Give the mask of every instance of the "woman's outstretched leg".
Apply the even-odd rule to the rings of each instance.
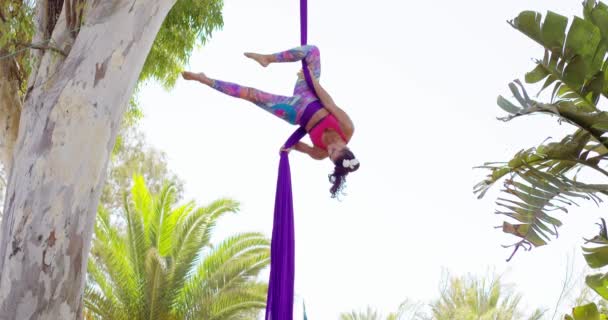
[[[225,94],[252,102],[261,108],[293,124],[297,124],[297,118],[300,112],[298,112],[298,103],[299,97],[290,97],[277,95],[269,93],[250,87],[242,86],[238,84],[209,78],[203,73],[195,73],[186,71],[181,74],[187,80],[195,80],[207,85]]]
[[[245,53],[245,56],[255,60],[263,66],[266,67],[268,64],[278,62],[295,62],[304,59],[309,67],[311,68],[315,77],[319,78],[321,69],[320,62],[320,51],[315,45],[306,45],[298,47],[289,50],[271,54]]]

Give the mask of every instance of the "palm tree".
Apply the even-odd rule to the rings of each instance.
[[[468,320],[510,320],[523,319],[536,320],[541,318],[543,314],[540,310],[536,310],[531,316],[524,317],[521,308],[521,295],[513,293],[503,285],[498,277],[487,278],[463,277],[451,277],[446,287],[441,293],[439,298],[430,304],[433,320],[449,320],[453,319]]]
[[[255,279],[269,263],[269,241],[260,233],[245,233],[232,236],[215,246],[210,243],[211,234],[218,218],[228,212],[237,212],[239,203],[226,199],[218,200],[205,207],[198,207],[192,202],[180,206],[176,205],[174,189],[170,186],[163,187],[159,194],[150,194],[141,176],[135,176],[130,199],[125,195],[123,214],[127,226],[124,231],[111,225],[109,214],[104,208],[99,210],[88,268],[84,302],[88,319],[136,320],[141,319],[201,319],[212,320],[235,319],[255,319],[256,314],[265,306],[267,285]]]
[[[378,313],[374,308],[369,307],[364,311],[353,311],[340,314],[340,320],[459,320],[540,320],[545,312],[536,309],[530,316],[524,316],[521,305],[522,296],[512,292],[495,276],[491,278],[481,278],[472,276],[464,277],[449,277],[444,283],[444,287],[438,298],[427,305],[420,302],[407,300],[400,305],[397,312],[391,313],[385,318]]]

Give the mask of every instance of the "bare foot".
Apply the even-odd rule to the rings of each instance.
[[[210,84],[211,80],[202,72],[196,73],[188,71],[183,71],[182,73],[182,77],[186,80],[195,80],[205,84]]]
[[[270,62],[267,56],[262,54],[252,53],[247,52],[243,54],[245,55],[245,56],[254,60],[264,67],[267,67],[270,63]]]

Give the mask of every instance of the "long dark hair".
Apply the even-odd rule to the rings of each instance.
[[[345,187],[346,177],[348,173],[356,171],[361,166],[350,149],[349,150],[346,146],[342,151],[340,156],[334,161],[334,172],[329,175],[329,180],[332,185],[330,189],[331,197],[335,198],[340,195]]]

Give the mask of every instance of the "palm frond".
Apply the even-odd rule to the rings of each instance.
[[[152,197],[153,201],[152,200],[153,205],[151,209],[151,215],[148,228],[147,229],[147,237],[152,246],[157,248],[161,246],[163,228],[171,227],[171,225],[165,225],[166,220],[169,219],[172,212],[172,207],[175,203],[176,199],[176,190],[171,184],[164,184],[159,194]],[[172,232],[174,230],[168,230],[164,233]]]
[[[108,292],[108,285],[113,287],[112,294],[124,303],[129,312],[135,313],[136,311],[128,308],[135,305],[140,295],[140,284],[137,280],[132,264],[128,257],[128,249],[126,245],[126,239],[120,235],[117,230],[109,225],[109,220],[104,218],[104,213],[98,216],[96,226],[96,230],[101,232],[96,233],[96,237],[93,242],[93,246],[89,260],[89,279],[101,288],[106,288],[103,292]]]
[[[481,198],[496,181],[505,178],[503,192],[506,196],[498,197],[497,204],[499,208],[496,212],[517,220],[520,224],[503,223],[502,230],[523,239],[513,245],[514,249],[509,261],[520,247],[529,250],[534,246],[544,246],[551,236],[557,236],[557,228],[561,225],[561,221],[548,213],[556,211],[567,212],[566,206],[576,204],[575,199],[593,200],[597,203],[602,200],[595,194],[605,194],[607,190],[600,185],[583,184],[567,176],[575,169],[590,168],[608,177],[608,172],[599,166],[599,162],[606,157],[605,153],[607,140],[601,136],[606,132],[601,123],[608,123],[608,113],[600,111],[585,111],[570,102],[561,102],[554,104],[543,104],[530,99],[522,85],[517,81],[510,87],[521,107],[516,107],[507,100],[499,96],[499,105],[512,114],[504,120],[509,120],[519,116],[538,112],[556,115],[561,119],[577,126],[578,130],[560,141],[546,144],[517,153],[507,164],[498,164],[488,163],[481,167],[492,170],[487,178],[474,187],[474,191]]]
[[[202,282],[207,290],[201,293],[204,295],[215,294],[224,290],[230,289],[234,286],[238,286],[255,278],[262,270],[268,266],[270,259],[268,250],[260,249],[256,250],[252,250],[248,253],[229,261],[221,271],[210,274],[203,274],[202,267],[196,275],[202,275]],[[199,295],[199,290],[191,292],[191,295],[195,297]],[[186,288],[196,284],[192,281],[188,281]]]
[[[146,274],[147,284],[146,293],[149,306],[147,319],[164,319],[166,314],[170,311],[167,287],[167,282],[169,279],[169,273],[168,264],[165,258],[161,256],[156,248],[150,247],[146,255]]]
[[[136,174],[133,177],[133,185],[131,191],[132,209],[129,211],[135,211],[140,217],[144,226],[149,227],[152,225],[149,220],[153,218],[153,201],[152,196],[149,191],[145,184],[143,176]],[[145,234],[148,234],[148,231],[146,230]],[[123,202],[126,204],[126,200]]]
[[[234,288],[214,297],[210,302],[208,307],[210,311],[210,320],[215,320],[230,319],[239,314],[245,313],[249,313],[252,311],[258,311],[266,307],[267,284],[256,283],[258,284],[250,284]]]
[[[533,167],[539,170],[545,170],[557,174],[563,174],[578,166],[585,166],[590,167],[595,170],[603,170],[590,158],[592,154],[584,149],[589,145],[590,135],[583,130],[578,130],[575,134],[567,136],[560,141],[541,145],[535,148],[519,151],[508,163],[486,163],[482,166],[476,168],[490,169],[490,174],[481,182],[474,187],[474,193],[478,193],[478,197],[482,198],[490,187],[496,182],[509,175],[515,174],[519,171],[528,167]]]
[[[578,198],[588,200],[595,200],[598,204],[601,200],[595,193],[602,191],[595,187],[572,180],[561,174],[554,174],[549,171],[542,171],[529,166],[517,171],[515,177],[505,180],[504,189],[505,197],[499,197],[496,203],[499,207],[496,212],[516,220],[519,224],[512,224],[505,221],[503,225],[503,231],[514,235],[523,239],[514,245],[514,251],[510,258],[522,247],[528,250],[533,246],[543,246],[550,240],[550,236],[558,236],[557,228],[561,226],[561,221],[549,213],[556,211],[568,212],[566,205],[576,205],[574,199]]]
[[[139,203],[135,198],[132,205],[125,194],[124,199],[124,213],[127,224],[126,237],[127,258],[129,259],[133,273],[133,279],[137,284],[139,294],[136,299],[139,303],[135,304],[139,307],[138,313],[147,314],[148,306],[144,297],[143,290],[147,284],[147,280],[145,276],[145,256],[150,243],[146,241],[145,228],[145,224],[141,207],[146,206]],[[141,191],[142,186],[135,182],[132,193],[135,194],[139,192],[143,194],[148,191]],[[135,207],[132,210],[131,206]],[[135,208],[140,207],[140,209]]]
[[[498,97],[497,104],[510,115],[498,119],[508,121],[521,116],[536,114],[546,114],[558,117],[559,121],[567,122],[591,135],[591,138],[607,147],[608,145],[606,139],[602,139],[602,135],[608,131],[608,113],[603,111],[593,110],[589,111],[576,105],[570,101],[560,101],[553,103],[544,103],[531,99],[524,87],[518,79],[509,84],[510,89],[520,106],[516,106],[507,99],[501,96]]]
[[[181,251],[184,249],[184,245],[187,244],[189,239],[198,237],[201,231],[207,232],[210,226],[214,225],[215,221],[222,215],[228,212],[237,212],[239,204],[236,201],[228,199],[222,199],[214,201],[210,206],[202,207],[187,214],[182,216],[178,223],[176,230],[174,242],[175,244],[172,256],[176,257],[180,255]]]
[[[175,208],[177,199],[177,189],[171,184],[164,184],[159,194],[156,198],[154,208],[155,216],[152,222],[156,225],[154,229],[155,233],[154,235],[150,234],[149,236],[150,240],[159,251],[160,255],[168,256],[170,253],[171,242],[173,237],[172,236],[175,230],[177,219],[183,211],[178,207]],[[172,215],[177,214],[175,218]]]
[[[159,253],[163,256],[172,256],[174,248],[174,243],[175,233],[177,232],[178,222],[182,217],[187,215],[194,210],[195,206],[194,202],[191,201],[184,204],[171,209],[171,212],[164,220],[160,235],[160,244],[158,247]]]
[[[94,317],[101,319],[107,319],[126,320],[130,317],[120,308],[120,304],[118,304],[110,298],[105,295],[94,288],[90,286],[86,286],[85,289],[83,301],[85,308],[92,313]]]
[[[113,284],[109,278],[106,273],[103,272],[94,259],[89,259],[87,262],[87,267],[86,286],[91,288],[95,288],[101,294],[109,299],[112,303],[118,305],[120,301],[116,299],[115,288]]]
[[[267,267],[270,261],[269,242],[261,233],[247,233],[234,236],[224,241],[207,255],[192,277],[184,283],[174,302],[178,308],[189,309],[192,304],[196,304],[200,301],[207,301],[225,292],[238,287],[255,279],[263,269]]]
[[[197,265],[197,257],[203,248],[208,247],[213,227],[217,219],[225,213],[238,211],[238,202],[227,199],[223,199],[214,202],[209,206],[196,209],[181,217],[175,230],[173,242],[173,251],[172,256],[174,260],[174,270],[172,274],[171,287],[170,291],[172,296],[176,297],[186,281],[188,274]]]
[[[269,255],[270,244],[269,240],[261,233],[243,233],[229,237],[222,242],[209,253],[202,264],[200,269],[205,277],[205,279],[208,279],[218,272],[222,272],[231,262],[235,260],[251,254],[256,255],[263,253],[268,253]]]

